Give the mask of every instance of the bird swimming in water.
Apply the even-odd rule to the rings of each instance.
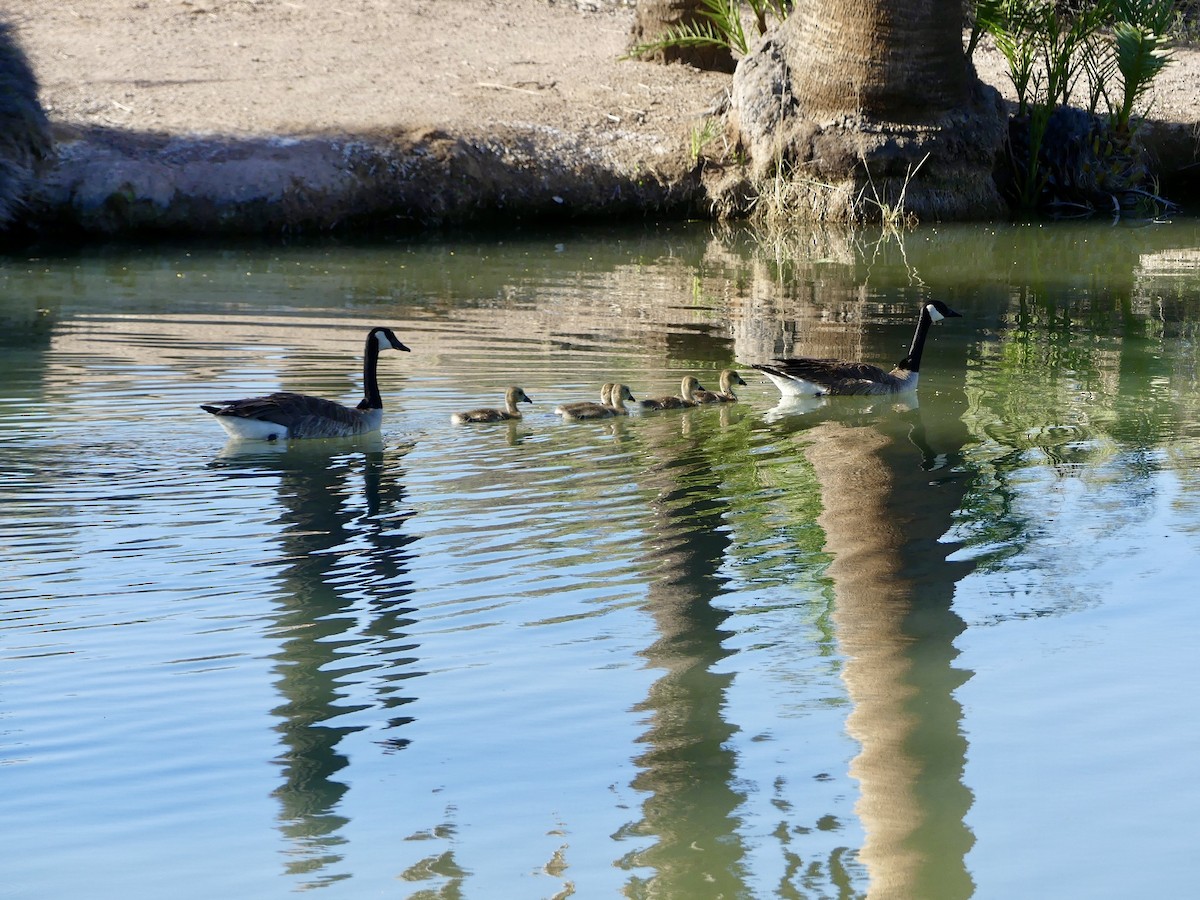
[[[604,383],[601,388],[600,395],[600,401],[598,405],[593,401],[576,401],[563,403],[556,407],[554,411],[557,415],[569,416],[574,410],[587,410],[592,407],[609,405],[611,392],[614,386],[614,383]]]
[[[737,398],[732,389],[733,385],[746,386],[745,382],[735,370],[725,369],[720,374],[719,378],[720,390],[715,392],[702,389],[695,391],[693,398],[698,404],[737,402]]]
[[[599,403],[587,402],[564,404],[554,410],[565,419],[579,421],[609,418],[617,416],[628,415],[628,411],[623,403],[627,400],[633,403],[635,399],[627,385],[621,384],[604,385],[608,389],[606,398],[602,390],[602,397],[606,402]]]
[[[518,420],[523,418],[517,406],[517,402],[533,402],[520,386],[510,386],[505,393],[505,409],[483,408],[454,413],[451,417],[453,424],[485,423]]]
[[[337,437],[364,434],[378,430],[381,426],[383,406],[376,373],[379,351],[387,349],[410,351],[388,327],[374,327],[368,332],[364,349],[363,376],[364,397],[354,408],[323,398],[292,392],[277,392],[265,396],[200,405],[202,409],[216,417],[217,421],[231,437],[239,439],[264,440]]]
[[[962,316],[940,300],[932,300],[922,306],[914,336],[908,353],[890,372],[866,363],[810,358],[778,359],[769,364],[755,364],[753,368],[760,370],[777,386],[783,396],[858,395],[898,394],[917,390],[920,365],[928,333],[932,325],[946,318]]]
[[[644,399],[640,401],[640,406],[645,409],[655,410],[688,408],[697,406],[698,402],[695,398],[696,392],[704,390],[695,376],[688,375],[683,378],[681,384],[681,392],[679,396],[672,396]]]

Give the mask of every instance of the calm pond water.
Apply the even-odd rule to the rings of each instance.
[[[1148,226],[954,227],[885,238],[821,234],[771,241],[695,227],[411,243],[219,249],[183,246],[10,256],[0,260],[0,850],[2,897],[277,897],[308,889],[324,897],[987,898],[1185,896],[1191,888],[1198,813],[1200,505],[1200,225],[1186,221]],[[370,439],[234,445],[197,404],[284,388],[354,399],[366,328],[390,324],[413,351],[381,357],[384,430]],[[921,300],[938,296],[964,315],[935,329],[917,403],[844,399],[786,405],[748,363],[782,354],[853,357],[889,364],[903,356]],[[640,396],[671,393],[688,372],[710,383],[729,364],[747,377],[738,405],[565,424],[551,410],[617,379]],[[535,400],[517,425],[453,427],[450,412],[497,401],[512,382]]]

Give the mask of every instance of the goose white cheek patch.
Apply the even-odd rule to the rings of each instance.
[[[931,319],[935,323],[940,321],[945,318],[931,303],[925,308]]]

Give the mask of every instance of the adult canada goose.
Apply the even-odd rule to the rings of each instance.
[[[682,379],[680,396],[673,396],[644,399],[640,401],[641,408],[655,410],[686,408],[697,406],[698,402],[695,398],[696,392],[704,390],[696,377],[689,375]]]
[[[623,402],[635,400],[628,386],[623,384],[614,384],[610,387],[607,403],[593,403],[589,402],[565,404],[555,410],[567,420],[575,420],[580,421],[608,418],[629,414]]]
[[[702,404],[729,402],[736,402],[737,398],[732,389],[733,385],[745,386],[746,382],[734,370],[726,369],[719,374],[720,390],[715,392],[701,389],[696,391],[693,395],[694,402]]]
[[[353,408],[323,398],[291,392],[277,392],[261,397],[224,401],[210,405],[201,405],[202,409],[212,414],[231,437],[243,439],[274,440],[284,438],[322,438],[358,435],[379,430],[382,419],[382,399],[379,391],[376,371],[380,349],[409,350],[389,328],[375,327],[370,330],[365,342],[363,370],[364,398]]]
[[[593,401],[575,401],[561,404],[555,408],[554,413],[566,416],[571,414],[575,410],[584,410],[598,405]],[[613,383],[604,383],[601,388],[599,405],[606,406],[610,404],[610,395],[614,385]]]
[[[512,386],[507,389],[505,397],[505,409],[483,408],[454,413],[451,417],[451,421],[456,424],[498,422],[502,421],[519,420],[522,416],[517,407],[517,402],[533,402],[520,386]]]
[[[869,364],[812,358],[776,359],[770,364],[757,364],[752,367],[763,372],[779,389],[784,396],[841,395],[873,395],[903,393],[916,390],[919,378],[919,369],[929,327],[945,318],[962,316],[938,300],[932,300],[922,307],[913,339],[908,354],[890,372]]]

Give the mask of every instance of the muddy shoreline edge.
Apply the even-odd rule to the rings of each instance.
[[[710,213],[699,164],[655,146],[643,153],[612,139],[604,143],[551,128],[530,127],[468,136],[435,129],[387,134],[238,137],[137,134],[104,129],[74,129],[56,136],[57,158],[34,190],[22,225],[31,234],[113,237],[130,234],[236,235],[378,231],[406,232],[497,223],[705,216]]]
[[[454,134],[441,130],[337,136],[326,135],[262,137],[174,136],[59,127],[56,159],[35,188],[20,230],[31,236],[98,238],[153,235],[240,236],[294,234],[415,232],[497,224],[716,217],[710,185],[722,175],[680,151],[642,151],[618,140],[602,142],[550,128],[507,129],[486,135]],[[1160,168],[1163,195],[1186,207],[1196,203],[1196,139],[1191,126],[1154,122],[1146,130],[1147,146]]]

